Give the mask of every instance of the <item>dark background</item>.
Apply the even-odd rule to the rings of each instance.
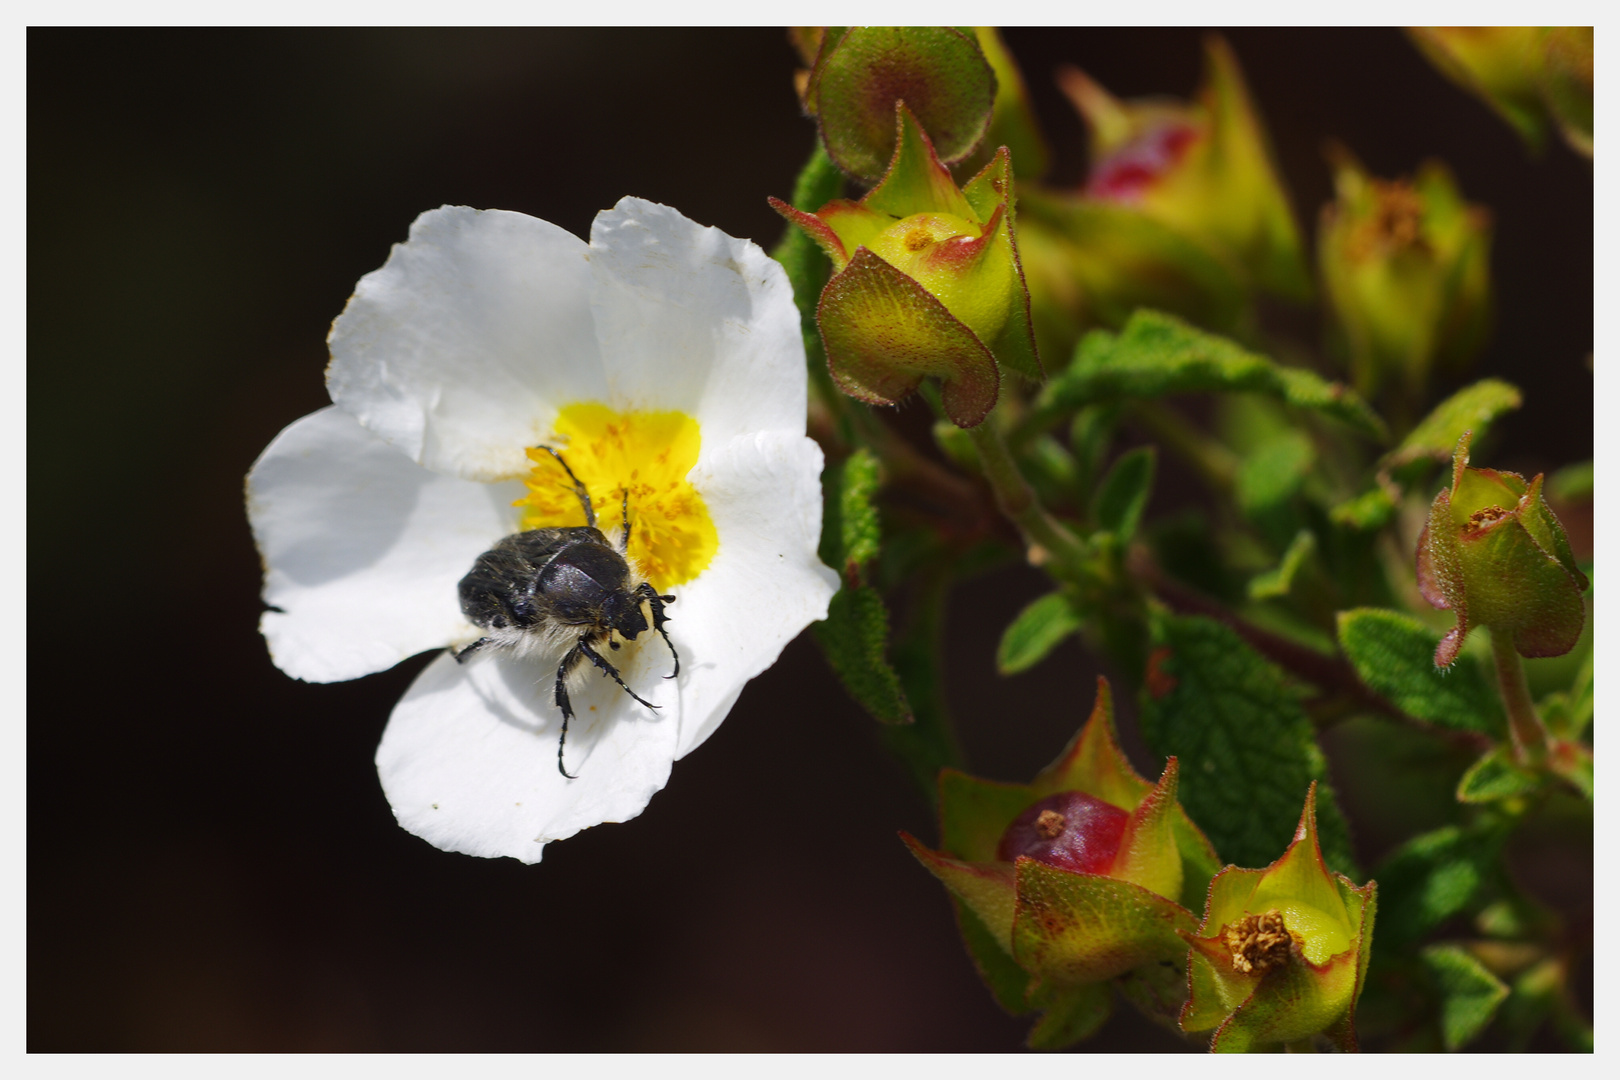
[[[1018,1048],[1030,1021],[1003,1016],[969,967],[941,887],[903,851],[896,829],[935,839],[928,812],[805,637],[747,689],[721,733],[684,762],[641,818],[552,845],[538,867],[441,853],[395,826],[371,761],[390,709],[427,658],[348,684],[305,686],[273,669],[257,632],[259,568],[242,509],[242,475],[278,429],[324,404],[325,331],[361,275],[379,266],[419,212],[448,202],[528,211],[584,236],[594,213],[633,193],[770,246],[783,230],[764,198],[788,195],[813,137],[790,88],[795,59],[781,30],[31,31],[28,38],[29,422],[28,1044],[30,1050],[1002,1050]],[[1266,118],[1308,235],[1330,187],[1322,140],[1341,138],[1379,175],[1407,174],[1432,153],[1454,167],[1466,196],[1496,211],[1495,279],[1504,302],[1493,346],[1477,368],[1525,386],[1527,407],[1501,426],[1495,465],[1533,471],[1592,456],[1593,199],[1591,166],[1559,145],[1533,160],[1507,126],[1432,71],[1397,31],[1237,31],[1229,33]],[[1054,755],[1084,716],[1097,666],[1072,641],[1033,673],[1004,681],[991,666],[999,631],[1042,586],[1036,573],[1016,568],[962,587],[949,622],[950,690],[972,766],[984,776],[1023,779]],[[1082,177],[1081,129],[1049,79],[1058,62],[1075,62],[1121,96],[1192,93],[1202,65],[1197,31],[1009,30],[1066,180]],[[1340,779],[1369,864],[1388,841],[1374,812],[1377,782]],[[1176,1045],[1125,1013],[1089,1049]],[[1590,912],[1590,865],[1552,900]]]

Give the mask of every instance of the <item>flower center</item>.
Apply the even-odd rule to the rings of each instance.
[[[686,479],[697,460],[701,441],[699,424],[684,412],[617,412],[597,402],[580,402],[561,409],[555,422],[553,446],[589,494],[601,531],[611,535],[622,526],[627,512],[631,535],[627,555],[654,586],[661,590],[681,585],[698,576],[711,562],[718,548],[718,535],[702,497]],[[513,504],[522,507],[522,530],[585,525],[585,515],[570,479],[554,457],[543,449],[530,449],[531,471],[524,481],[530,493]]]

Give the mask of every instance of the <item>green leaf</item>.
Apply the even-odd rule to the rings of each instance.
[[[881,596],[869,586],[847,586],[830,601],[828,619],[814,625],[813,630],[832,667],[851,696],[879,721],[894,724],[910,724],[913,719],[911,709],[896,673],[886,658],[889,630],[888,615]]]
[[[1548,477],[1545,490],[1549,497],[1564,503],[1577,503],[1590,501],[1593,496],[1593,485],[1594,479],[1593,462],[1589,460],[1564,467]]]
[[[1438,989],[1442,1038],[1446,1051],[1459,1050],[1479,1035],[1494,1017],[1498,1008],[1509,993],[1509,988],[1463,948],[1448,943],[1423,949],[1419,957]]]
[[[1059,643],[1082,626],[1083,620],[1068,598],[1060,592],[1054,592],[1035,601],[1026,607],[1005,630],[997,650],[997,668],[1002,675],[1011,675],[1024,671],[1041,661]]]
[[[1039,399],[1040,408],[1070,409],[1095,402],[1129,398],[1151,398],[1176,393],[1222,391],[1263,393],[1299,408],[1321,412],[1377,439],[1387,433],[1383,422],[1355,392],[1338,383],[1329,382],[1304,369],[1284,367],[1225,338],[1202,332],[1174,317],[1160,312],[1139,309],[1117,336],[1096,330],[1083,338],[1072,365],[1049,383]]]
[[[1451,825],[1413,838],[1387,857],[1374,874],[1379,884],[1380,908],[1376,945],[1394,955],[1411,946],[1444,921],[1464,911],[1474,902],[1500,854],[1504,833],[1493,825],[1484,825],[1468,830]]]
[[[879,518],[873,500],[880,484],[878,458],[862,447],[824,475],[827,507],[819,553],[825,564],[841,570],[858,569],[877,557],[880,553],[881,531]]]
[[[1476,446],[1492,423],[1504,413],[1519,408],[1522,403],[1522,393],[1509,383],[1494,378],[1484,380],[1461,389],[1439,405],[1411,431],[1398,447],[1386,457],[1386,466],[1395,467],[1418,460],[1449,461],[1459,439],[1465,431],[1473,431]]]
[[[1397,507],[1396,497],[1383,487],[1378,486],[1333,507],[1329,516],[1334,523],[1359,531],[1369,531],[1381,528],[1392,518]]]
[[[1135,533],[1150,497],[1156,468],[1156,448],[1150,445],[1137,448],[1121,455],[1100,484],[1092,505],[1092,517],[1098,529],[1114,534],[1121,541],[1128,541]]]
[[[1160,615],[1153,620],[1154,661],[1144,697],[1141,725],[1149,746],[1155,754],[1180,758],[1180,802],[1225,859],[1241,867],[1264,868],[1282,855],[1292,838],[1306,790],[1312,780],[1318,781],[1318,820],[1324,857],[1333,869],[1357,878],[1346,825],[1326,784],[1326,762],[1297,692],[1286,683],[1280,670],[1258,654],[1230,628],[1209,618]]]
[[[1065,1048],[1094,1034],[1112,1013],[1113,997],[1107,982],[1051,990],[1041,995],[1038,1004],[1045,1008],[1045,1012],[1029,1034],[1027,1044],[1032,1050],[1056,1050]]]
[[[1235,476],[1235,495],[1239,505],[1246,517],[1253,519],[1272,512],[1292,498],[1302,485],[1315,461],[1315,450],[1310,440],[1303,432],[1291,431],[1263,444],[1243,461]]]
[[[1294,578],[1305,561],[1316,548],[1315,536],[1307,529],[1302,529],[1296,535],[1277,567],[1257,575],[1249,581],[1248,592],[1251,599],[1260,600],[1284,596],[1290,591]]]
[[[1473,804],[1497,801],[1531,792],[1540,786],[1540,777],[1535,773],[1516,764],[1508,747],[1498,746],[1483,756],[1468,769],[1460,780],[1457,790],[1457,798],[1460,802]]]
[[[1384,609],[1361,608],[1339,613],[1338,640],[1363,683],[1413,718],[1450,728],[1484,733],[1497,737],[1506,732],[1506,721],[1499,694],[1473,656],[1462,655],[1446,670],[1435,669],[1433,656],[1440,637],[1409,616]]]

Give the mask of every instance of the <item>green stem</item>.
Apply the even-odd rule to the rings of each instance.
[[[1532,702],[1522,664],[1511,634],[1492,630],[1490,636],[1499,685],[1508,716],[1515,759],[1521,763],[1536,764],[1544,759],[1546,752],[1546,732]]]
[[[1015,523],[1032,551],[1031,561],[1039,565],[1049,561],[1056,563],[1062,578],[1075,581],[1082,576],[1085,553],[1083,545],[1073,534],[1045,510],[1013,460],[993,420],[987,419],[975,427],[966,429],[977,451],[987,479],[1004,514]],[[1036,547],[1045,554],[1044,558],[1034,556]]]

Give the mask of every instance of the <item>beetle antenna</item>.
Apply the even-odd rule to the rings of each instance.
[[[573,484],[575,493],[579,499],[585,514],[587,527],[596,527],[596,518],[587,489],[577,478],[559,452],[548,446],[542,445],[535,448],[544,450],[550,454],[561,466]]]

